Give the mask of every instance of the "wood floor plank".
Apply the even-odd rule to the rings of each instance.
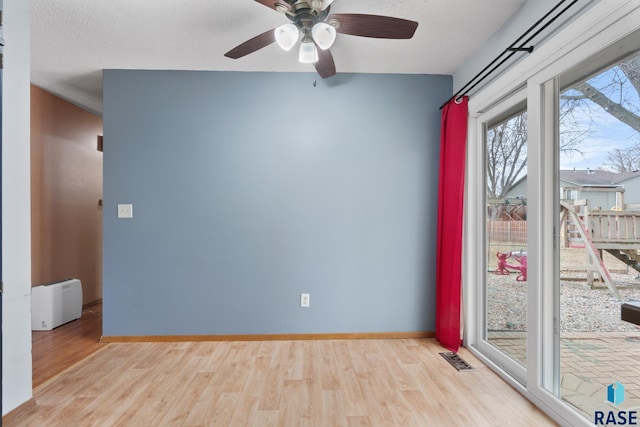
[[[477,368],[475,372],[459,373],[438,355],[442,348],[432,339],[381,340],[242,342],[119,343],[110,344],[34,389],[35,407],[28,414],[5,427],[28,426],[51,427],[75,425],[115,426],[152,425],[201,427],[208,426],[411,426],[425,425],[526,426],[556,425],[512,388],[464,349],[460,355]]]
[[[223,393],[215,404],[213,414],[207,409],[206,411],[202,412],[201,420],[205,423],[204,425],[210,425],[218,427],[226,427],[231,425],[231,421],[236,411],[238,411],[239,406],[240,396],[238,393]]]
[[[336,426],[346,426],[346,416],[343,402],[344,400],[341,391],[336,389],[332,389],[330,390],[324,390],[321,392],[322,396],[321,405],[323,409],[322,421],[325,425]]]
[[[344,404],[347,417],[365,416],[368,414],[363,392],[358,379],[358,375],[353,363],[348,343],[344,341],[334,343],[333,347],[336,360],[336,363],[339,374],[340,388],[343,391],[345,399]]]
[[[305,385],[303,380],[285,380],[283,384],[283,395],[291,397],[286,401],[285,401],[280,409],[279,413],[278,422],[274,425],[282,426],[299,425],[303,424],[303,420],[309,421],[308,410],[310,402],[309,401],[308,396],[305,392]]]
[[[392,425],[393,421],[386,402],[392,397],[390,395],[391,391],[387,386],[377,375],[373,370],[369,372],[358,374],[358,378],[360,386],[363,391],[364,401],[366,405],[368,415],[377,422],[383,425]]]
[[[350,427],[370,427],[374,425],[371,420],[368,416],[348,416],[347,419],[347,426]]]
[[[259,398],[252,396],[241,395],[239,400],[237,409],[229,424],[229,427],[235,427],[250,426],[258,422],[255,416],[259,402]]]

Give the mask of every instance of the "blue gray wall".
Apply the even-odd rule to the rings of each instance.
[[[104,336],[152,335],[320,333],[434,331],[436,213],[439,143],[439,105],[453,93],[450,76],[342,74],[314,86],[315,74],[105,70],[104,77]],[[134,219],[117,219],[117,203],[133,203]],[[300,292],[311,293],[311,308],[299,308]]]

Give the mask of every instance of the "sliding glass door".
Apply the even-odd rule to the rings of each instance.
[[[556,146],[556,174],[558,231],[555,294],[559,310],[558,341],[555,347],[559,364],[556,393],[590,420],[595,420],[596,413],[640,407],[640,325],[621,320],[621,304],[640,303],[640,53],[625,53],[640,48],[636,43],[640,37],[634,37],[611,47],[558,76],[557,85],[558,136]],[[620,395],[610,400],[608,393],[609,386]]]
[[[479,190],[483,196],[483,228],[484,242],[480,249],[483,255],[481,303],[479,307],[482,319],[478,345],[482,351],[491,354],[497,363],[520,381],[526,383],[527,349],[527,263],[528,259],[527,234],[527,199],[526,182],[528,139],[527,134],[527,111],[523,92],[481,116],[481,133],[477,138],[482,141],[483,153],[483,179]]]
[[[640,408],[640,327],[635,320],[621,316],[622,306],[640,308],[640,23],[640,3],[628,1],[597,3],[579,19],[487,86],[481,94],[470,99],[469,159],[465,243],[469,262],[465,271],[466,314],[470,327],[465,330],[467,346],[494,370],[563,425],[583,426],[606,423],[606,419]]]

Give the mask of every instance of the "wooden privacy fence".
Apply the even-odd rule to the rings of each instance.
[[[487,237],[489,241],[498,242],[503,242],[526,243],[527,241],[527,221],[520,221],[516,220],[510,221],[487,220]]]

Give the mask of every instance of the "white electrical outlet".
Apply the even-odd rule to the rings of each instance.
[[[309,308],[310,306],[310,294],[308,293],[301,293],[300,298],[300,306],[304,308]]]
[[[132,204],[118,204],[118,218],[133,218],[133,208]]]

